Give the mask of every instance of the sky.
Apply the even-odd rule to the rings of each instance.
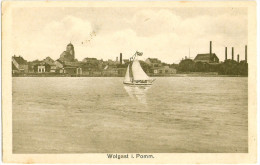
[[[75,52],[75,57],[79,60],[89,57],[93,57],[105,60],[110,59],[114,60],[122,53],[124,59],[128,59],[137,51],[143,52],[141,59],[152,58],[158,58],[162,61],[168,63],[177,63],[186,56],[193,58],[200,53],[209,53],[209,41],[212,41],[212,52],[216,54],[222,62],[225,57],[225,47],[228,47],[228,58],[231,58],[231,47],[234,47],[235,57],[240,53],[240,59],[244,60],[244,48],[248,41],[247,34],[247,8],[232,8],[228,7],[216,8],[212,7],[208,8],[193,8],[189,7],[169,8],[135,8],[131,7],[117,8],[108,7],[104,8],[77,7],[65,8],[47,8],[47,7],[35,8],[25,7],[27,8],[15,8],[12,13],[13,21],[12,27],[13,49],[13,54],[23,56],[26,60],[30,61],[38,59],[41,60],[48,56],[55,60],[59,58],[61,53],[66,49],[66,45],[71,42],[74,46]]]

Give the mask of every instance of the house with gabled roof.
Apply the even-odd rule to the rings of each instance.
[[[28,64],[26,60],[22,57],[20,56],[15,56],[15,54],[12,58],[12,65],[13,73],[18,72],[27,73],[28,71]]]
[[[215,53],[209,54],[211,53],[207,53],[205,54],[199,54],[195,57],[194,62],[198,62],[213,63],[219,63],[219,59]]]
[[[212,64],[217,63],[219,63],[219,59],[215,53],[212,53],[212,41],[210,41],[209,53],[199,54],[198,53],[194,60],[194,62],[203,62]]]
[[[54,60],[49,57],[47,57],[42,61],[45,63],[49,65],[50,67],[50,72],[51,72],[55,73],[57,68],[57,67]]]
[[[54,65],[55,64],[57,69],[60,69],[64,67],[65,65],[63,61],[62,63],[62,61],[58,59],[59,60],[54,61]]]

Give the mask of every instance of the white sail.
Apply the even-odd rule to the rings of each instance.
[[[125,77],[124,82],[130,82],[131,81],[130,76],[129,69],[130,65],[129,67],[130,63],[127,68],[126,74]]]
[[[150,80],[150,79],[147,75],[143,70],[141,67],[140,63],[139,63],[138,59],[135,59],[133,62],[132,66],[133,78],[135,80]]]

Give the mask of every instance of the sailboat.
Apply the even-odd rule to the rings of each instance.
[[[137,57],[137,56],[141,56],[143,54],[140,52],[135,51],[137,52],[130,58],[130,62],[127,68],[127,69],[124,81],[123,83],[129,85],[152,85],[152,84],[155,79],[150,78],[143,70],[141,66]]]

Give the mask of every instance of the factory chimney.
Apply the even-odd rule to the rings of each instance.
[[[120,53],[120,64],[122,64],[122,53]]]
[[[245,45],[245,60],[247,63],[247,45]]]
[[[210,56],[212,53],[212,41],[210,41]]]
[[[227,60],[227,47],[225,47],[225,60]]]
[[[234,47],[232,47],[232,60],[234,60]]]
[[[237,61],[239,64],[239,53],[237,56]]]

